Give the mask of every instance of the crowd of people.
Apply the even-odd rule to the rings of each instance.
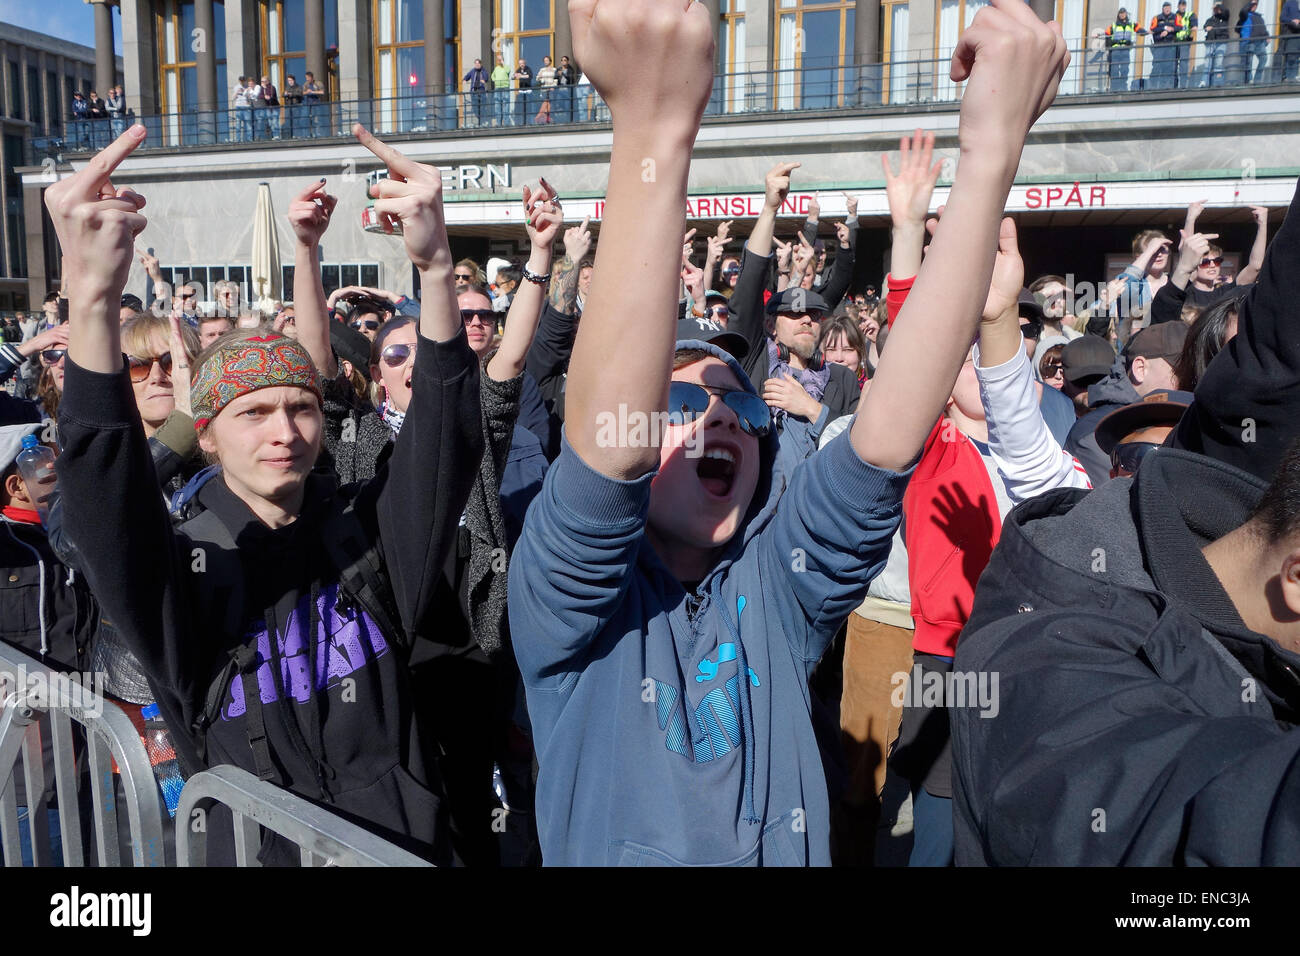
[[[1189,11],[1187,0],[1177,0],[1177,5],[1165,1],[1146,27],[1132,20],[1126,7],[1119,7],[1115,20],[1103,30],[1094,31],[1090,65],[1104,66],[1109,76],[1109,92],[1124,92],[1141,89],[1181,89],[1296,81],[1300,63],[1300,0],[1285,0],[1280,14],[1278,42],[1273,47],[1270,67],[1270,28],[1258,8],[1258,0],[1248,0],[1239,11],[1233,25],[1225,2],[1215,2],[1212,13],[1202,25],[1195,11]],[[1130,77],[1133,49],[1142,45],[1142,37],[1150,37],[1150,69],[1146,78]],[[1196,73],[1192,72],[1193,60],[1197,63]]]
[[[1256,209],[1257,239],[1232,278],[1194,203],[1177,238],[1148,229],[1134,239],[1132,265],[1081,305],[1062,275],[1026,276],[1014,220],[1002,214],[1028,131],[1051,103],[1069,58],[1059,31],[1016,0],[993,0],[961,35],[952,74],[966,83],[959,132],[962,161],[943,209],[933,210],[934,135],[918,131],[883,158],[893,243],[885,282],[854,290],[857,202],[824,244],[819,203],[794,235],[778,236],[778,218],[800,164],[780,163],[766,174],[763,210],[739,249],[728,222],[699,240],[683,214],[690,153],[711,90],[714,46],[704,6],[651,0],[629,5],[574,4],[574,47],[613,116],[614,138],[598,253],[587,221],[566,227],[561,192],[547,179],[523,191],[527,262],[452,260],[437,173],[357,127],[354,135],[389,171],[370,193],[420,276],[421,300],[369,287],[324,292],[316,262],[336,204],[323,179],[302,188],[286,214],[295,239],[293,301],[259,313],[223,284],[209,313],[185,285],[154,309],[124,288],[145,227],[145,198],[111,180],[145,135],[134,126],[45,196],[70,280],[0,348],[0,379],[16,376],[16,394],[0,394],[3,515],[0,637],[57,669],[107,671],[109,695],[132,714],[155,704],[171,732],[182,774],[233,763],[438,863],[468,865],[870,865],[891,776],[907,789],[912,821],[911,865],[1294,863],[1292,726],[1300,709],[1300,357],[1291,306],[1300,227],[1289,214],[1269,245],[1267,209]],[[58,451],[56,488],[37,485],[15,463],[28,436]],[[266,831],[262,862],[294,864],[297,848]]]

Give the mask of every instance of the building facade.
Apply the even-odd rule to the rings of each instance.
[[[3,222],[0,231],[0,312],[22,310],[39,301],[44,289],[32,298],[28,280],[29,243],[34,241],[43,246],[46,238],[40,208],[27,210],[21,170],[32,165],[30,144],[34,137],[62,137],[68,124],[74,91],[96,91],[105,97],[113,81],[97,88],[95,81],[95,58],[93,49],[6,24],[0,24],[0,156],[3,162],[3,174],[0,178],[0,205],[3,209]],[[40,250],[37,259],[43,263],[54,247]],[[53,166],[43,166],[44,175],[53,176]],[[120,70],[120,61],[110,60],[114,70]]]
[[[411,293],[414,279],[398,239],[362,231],[366,173],[378,164],[348,133],[352,119],[362,120],[418,160],[443,167],[449,226],[456,255],[519,255],[524,237],[518,199],[522,185],[544,175],[562,191],[571,218],[591,214],[598,230],[609,157],[608,119],[594,94],[579,86],[580,122],[533,125],[539,97],[505,91],[506,123],[493,122],[495,104],[462,94],[473,61],[540,64],[572,50],[566,2],[558,0],[121,0],[127,103],[150,129],[149,138],[115,178],[148,196],[151,225],[142,240],[171,271],[208,287],[218,278],[240,278],[249,264],[257,184],[270,183],[288,279],[292,240],[282,216],[293,194],[324,175],[341,201],[323,250],[326,286],[356,282]],[[960,92],[946,77],[951,49],[983,3],[974,0],[708,0],[718,28],[718,82],[694,155],[689,218],[704,231],[723,218],[736,219],[740,235],[755,216],[766,169],[783,158],[802,162],[782,228],[792,231],[813,191],[822,191],[826,235],[848,192],[861,196],[860,281],[879,282],[887,268],[888,222],[879,159],[917,126],[935,130],[952,176]],[[1052,269],[1096,281],[1123,255],[1134,232],[1150,224],[1176,230],[1187,202],[1211,199],[1206,216],[1230,244],[1250,244],[1249,203],[1280,207],[1289,202],[1300,167],[1294,86],[1260,82],[1223,90],[1194,83],[1176,89],[1111,92],[1087,38],[1113,20],[1116,5],[1087,0],[1033,1],[1035,11],[1060,19],[1076,55],[1057,101],[1032,134],[1009,205],[1021,226],[1030,273]],[[283,92],[286,77],[311,71],[327,89],[328,104],[307,135],[288,109],[277,114],[281,136],[241,141],[227,102],[236,76],[265,74]],[[31,234],[27,246],[31,289],[43,289],[51,271],[49,235]],[[29,208],[39,207],[46,171],[32,166],[22,178]],[[1148,26],[1158,0],[1141,0],[1129,10]],[[1279,1],[1262,0],[1260,10],[1275,35]],[[59,170],[79,168],[89,153],[57,155]],[[1141,47],[1133,50],[1133,76],[1144,77]],[[1194,72],[1204,43],[1186,47]],[[144,276],[136,270],[131,292],[145,292]],[[1207,15],[1213,0],[1194,0]]]

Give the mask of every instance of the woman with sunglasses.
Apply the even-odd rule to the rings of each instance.
[[[1065,347],[1064,343],[1051,346],[1045,351],[1039,362],[1039,371],[1043,383],[1059,391],[1063,389],[1065,380],[1063,369],[1062,354]]]
[[[40,370],[34,391],[37,401],[27,403],[25,411],[18,411],[19,406],[14,406],[9,412],[9,421],[28,420],[27,416],[34,415],[33,422],[43,417],[53,419],[57,417],[58,400],[62,387],[62,362],[67,346],[68,328],[65,323],[47,329],[24,342],[0,344],[0,381],[4,381],[17,372],[29,361],[36,363]]]
[[[149,674],[186,775],[216,764],[234,764],[361,823],[376,833],[436,860],[448,860],[437,770],[413,719],[406,660],[413,635],[444,618],[448,603],[435,586],[482,456],[478,369],[456,315],[437,168],[414,163],[356,126],[356,136],[393,174],[371,190],[379,214],[400,222],[406,251],[425,288],[409,426],[374,481],[339,491],[332,477],[311,475],[321,444],[320,384],[305,343],[318,333],[326,336],[323,300],[310,303],[320,329],[302,319],[299,343],[263,330],[236,331],[210,346],[196,359],[191,401],[201,447],[222,469],[197,492],[193,514],[175,529],[151,487],[152,470],[123,363],[115,305],[129,272],[132,240],[145,228],[144,198],[109,181],[113,170],[144,140],[144,127],[134,126],[78,173],[47,189],[46,202],[73,275],[68,398],[60,420],[65,450],[59,465],[68,535],[77,542],[93,589]],[[297,850],[268,835],[260,855],[264,862],[296,861]]]

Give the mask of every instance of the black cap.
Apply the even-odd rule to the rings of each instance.
[[[1177,424],[1185,411],[1192,403],[1194,396],[1191,392],[1157,389],[1148,394],[1140,401],[1121,407],[1103,417],[1096,427],[1095,438],[1098,446],[1104,454],[1109,455],[1125,436],[1143,428],[1164,425],[1172,426]]]
[[[789,313],[800,314],[815,312],[826,313],[830,312],[830,307],[821,295],[811,290],[806,290],[801,287],[791,287],[772,297],[766,308],[767,314]]]
[[[714,345],[726,351],[737,359],[743,359],[749,351],[748,341],[739,333],[728,330],[721,325],[705,317],[689,316],[678,323],[676,337],[678,343],[689,340],[698,340]]]
[[[1171,364],[1175,362],[1182,352],[1188,331],[1188,326],[1180,321],[1158,323],[1141,330],[1131,338],[1125,349],[1126,358],[1131,364],[1131,359],[1136,356],[1147,358],[1163,358]]]
[[[340,321],[332,320],[328,322],[331,345],[338,358],[349,362],[368,379],[371,349],[371,340],[361,332]]]
[[[128,308],[139,313],[144,310],[144,305],[141,299],[137,296],[133,294],[122,294],[120,301],[120,308]]]
[[[1109,374],[1114,363],[1115,352],[1108,342],[1098,336],[1086,335],[1067,343],[1061,354],[1064,378],[1073,384],[1080,384],[1082,380],[1091,376],[1104,376]]]

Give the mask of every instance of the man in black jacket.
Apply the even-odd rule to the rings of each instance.
[[[1300,698],[1300,344],[1293,304],[1300,291],[1300,214],[1296,200],[1266,257],[1260,279],[1241,301],[1240,334],[1213,360],[1168,445],[1145,456],[1135,479],[1119,478],[1089,495],[1058,491],[1027,503],[1012,513],[979,587],[972,616],[957,652],[954,671],[999,673],[1001,710],[995,719],[952,710],[958,864],[1291,864],[1297,859],[1296,776]]]

